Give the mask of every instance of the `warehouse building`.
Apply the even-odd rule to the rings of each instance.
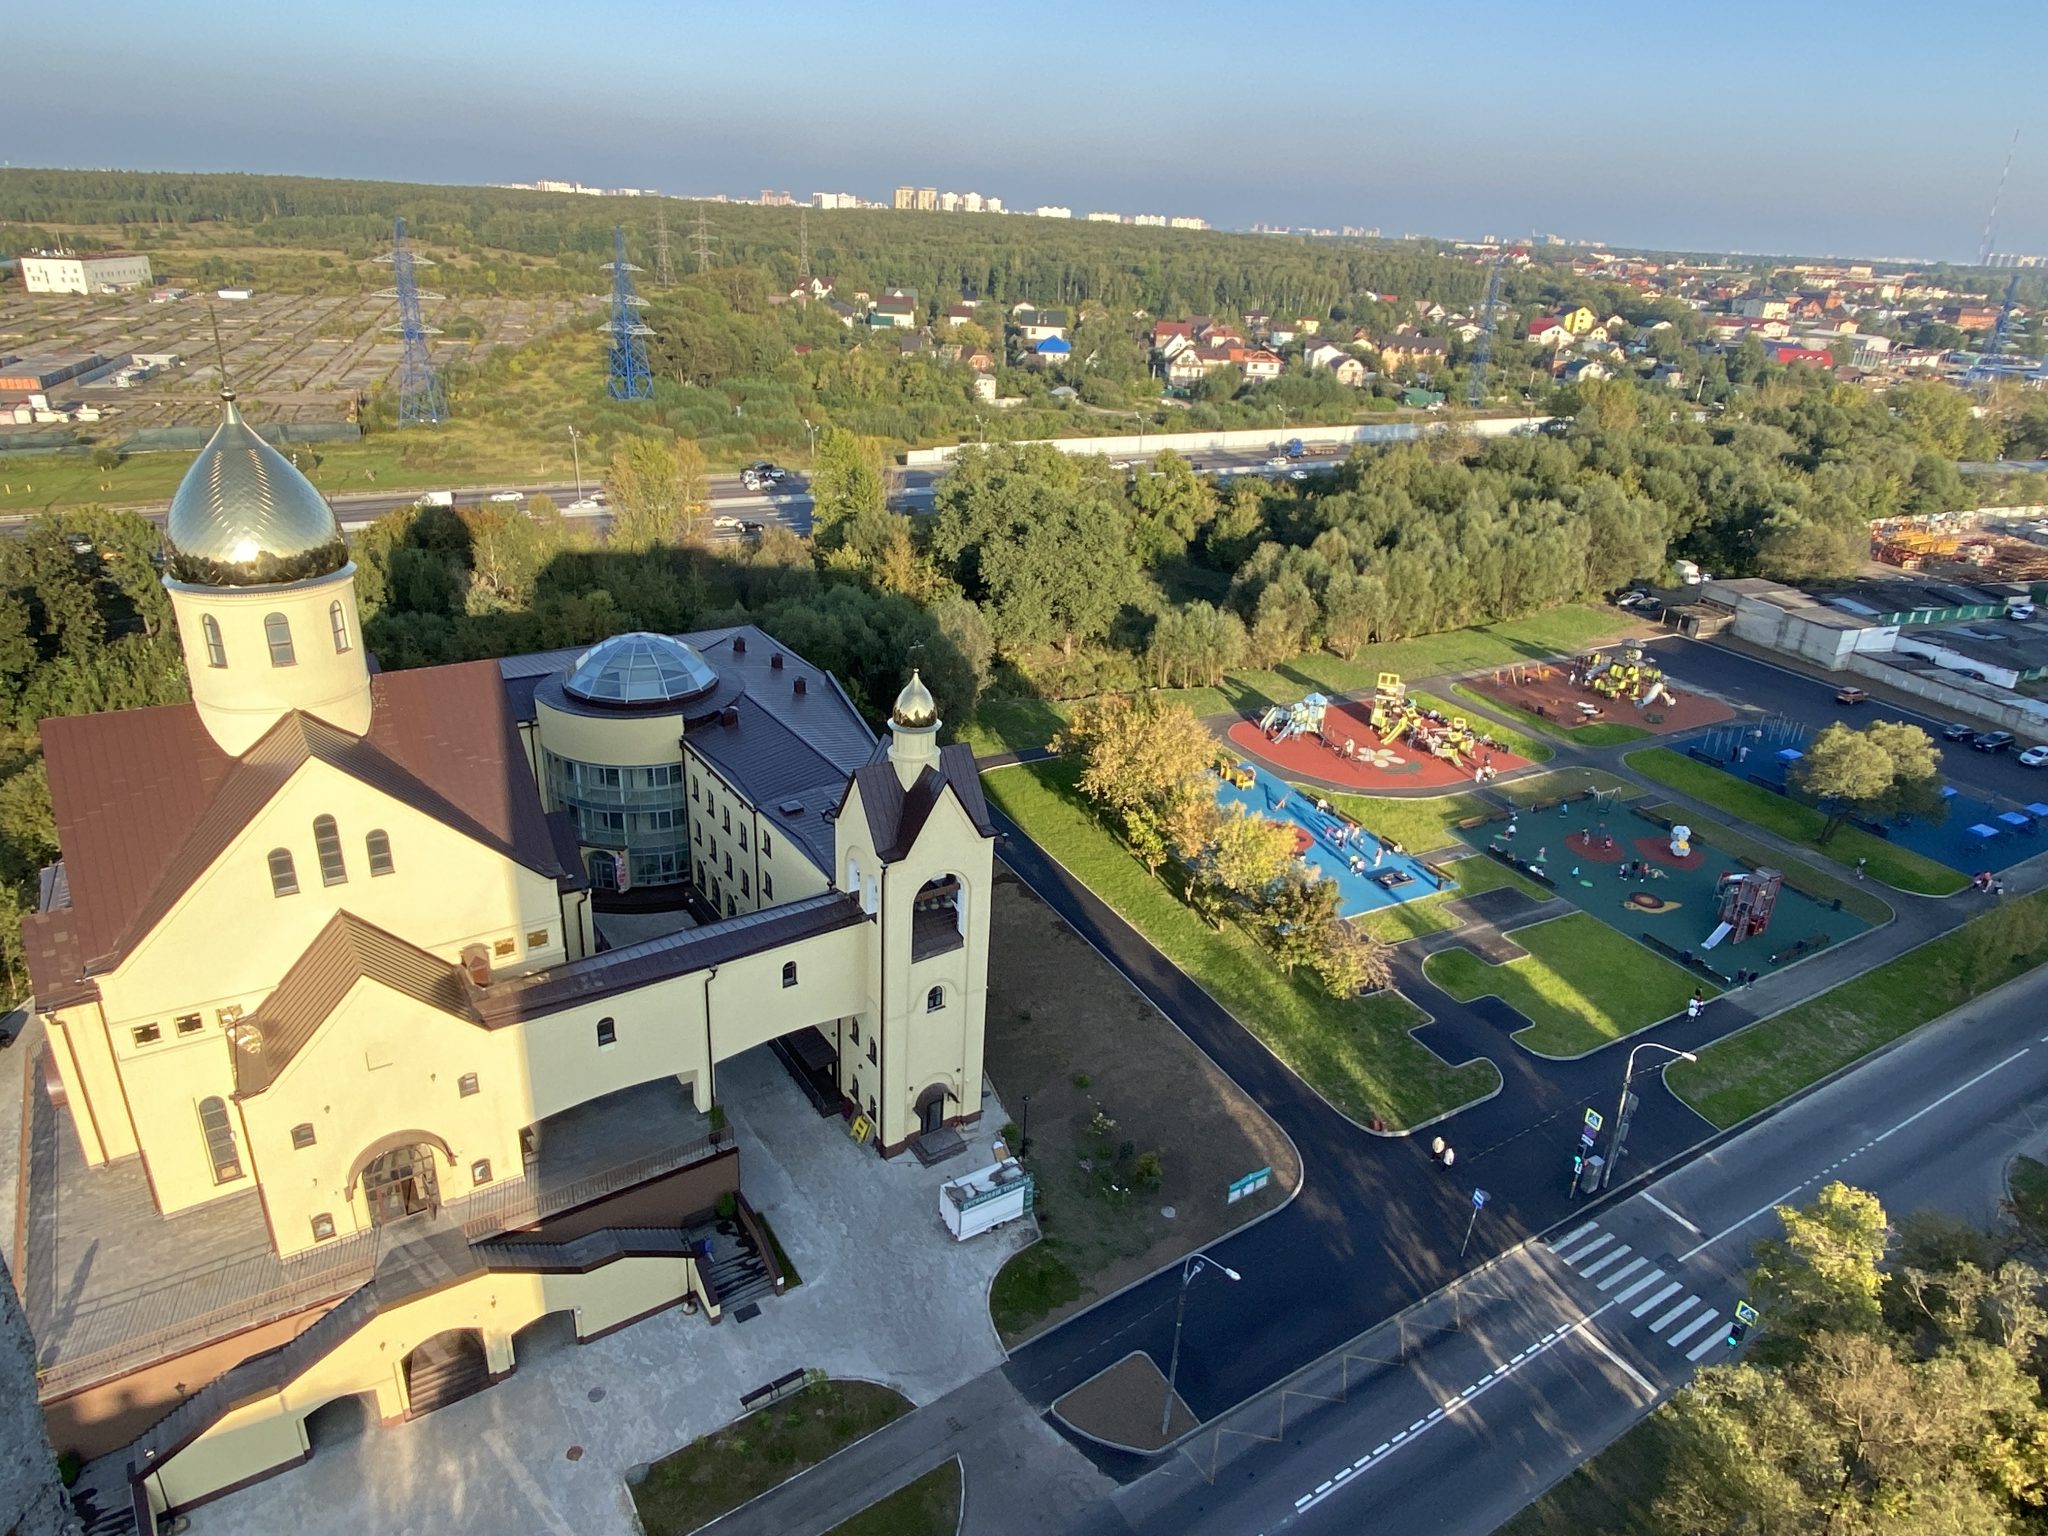
[[[29,293],[86,295],[110,293],[152,285],[153,277],[148,257],[129,253],[76,254],[57,252],[24,253],[18,260],[25,288]]]

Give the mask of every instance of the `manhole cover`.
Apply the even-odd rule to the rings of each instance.
[[[566,1451],[566,1459],[572,1462],[580,1461],[584,1453],[583,1447],[579,1445],[573,1445]]]
[[[605,1387],[600,1386],[591,1388],[587,1394],[588,1401],[594,1404],[602,1402],[607,1394]]]
[[[1177,1212],[1175,1207],[1169,1205],[1161,1208],[1161,1214],[1163,1218],[1171,1220],[1176,1218]]]

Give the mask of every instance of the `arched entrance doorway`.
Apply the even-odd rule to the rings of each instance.
[[[426,1340],[404,1358],[403,1367],[408,1406],[407,1418],[414,1418],[478,1392],[491,1384],[491,1380],[482,1333],[474,1329],[459,1329],[438,1334]]]
[[[420,1142],[394,1148],[373,1159],[362,1171],[362,1182],[373,1225],[386,1225],[414,1215],[437,1213],[440,1201],[432,1147]]]
[[[946,1118],[946,1108],[950,1095],[944,1084],[934,1084],[920,1095],[915,1106],[919,1122],[919,1133],[929,1134],[943,1128]]]

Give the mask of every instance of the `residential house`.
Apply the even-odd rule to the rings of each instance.
[[[1233,348],[1231,361],[1240,367],[1247,381],[1268,381],[1279,378],[1282,372],[1282,360],[1276,352],[1262,348]]]
[[[1441,364],[1447,359],[1448,345],[1444,340],[1409,334],[1396,334],[1380,346],[1380,364],[1383,371],[1393,372],[1404,366],[1427,367]]]
[[[993,353],[985,349],[977,349],[962,355],[961,360],[966,367],[977,372],[990,372],[996,367],[996,359]]]
[[[1210,370],[1200,348],[1190,345],[1172,354],[1166,359],[1164,373],[1169,385],[1180,388],[1192,386],[1205,377]]]
[[[914,296],[903,294],[889,294],[875,301],[869,315],[869,323],[876,328],[912,329],[918,325],[918,303]]]
[[[1564,382],[1570,384],[1611,378],[1611,371],[1603,362],[1593,358],[1578,358],[1564,365],[1560,375]]]
[[[1277,347],[1286,345],[1294,341],[1299,333],[1292,322],[1280,322],[1269,330],[1267,338],[1270,344]]]
[[[1538,315],[1529,322],[1528,339],[1534,344],[1561,347],[1570,340],[1570,333],[1556,315]]]
[[[1152,333],[1152,345],[1154,350],[1163,354],[1168,353],[1172,344],[1176,342],[1193,342],[1194,326],[1188,321],[1161,321],[1155,323]]]
[[[993,403],[997,397],[997,380],[993,373],[978,370],[973,377],[972,386],[976,399],[983,403]]]
[[[1764,349],[1767,357],[1781,364],[1802,364],[1822,369],[1833,369],[1834,357],[1830,350],[1803,346],[1790,342],[1766,342]]]
[[[853,327],[859,317],[859,312],[851,305],[836,299],[826,300],[826,307],[839,319],[841,324],[849,329]]]
[[[1058,335],[1049,335],[1036,343],[1028,358],[1032,364],[1041,368],[1062,364],[1070,360],[1073,346],[1063,337]]]
[[[1052,339],[1065,340],[1069,319],[1064,311],[1055,309],[1029,309],[1015,315],[1014,322],[1027,343],[1036,344]]]
[[[1591,330],[1597,322],[1597,318],[1592,311],[1583,305],[1572,309],[1559,311],[1556,316],[1558,323],[1573,336],[1582,336]]]
[[[1306,345],[1301,355],[1301,365],[1304,370],[1329,367],[1339,360],[1349,355],[1336,345],[1326,342]]]
[[[945,312],[944,319],[948,327],[973,322],[977,319],[977,305],[963,301],[949,306]]]

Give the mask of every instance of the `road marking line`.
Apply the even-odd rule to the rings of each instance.
[[[1551,1242],[1549,1246],[1553,1252],[1563,1249],[1597,1228],[1598,1222],[1587,1222]]]
[[[1720,1330],[1712,1330],[1686,1355],[1689,1360],[1697,1363],[1712,1350],[1724,1345],[1724,1336]]]
[[[1327,1492],[1333,1485],[1331,1481],[1325,1481],[1313,1491],[1317,1494],[1322,1494]]]
[[[1651,1332],[1659,1333],[1686,1312],[1699,1304],[1698,1298],[1691,1296],[1687,1296],[1668,1312],[1651,1324]]]
[[[1875,1146],[1899,1130],[1903,1129],[1985,1078],[1994,1074],[2026,1054],[2030,1048],[2023,1047],[1992,1067],[1929,1104],[1874,1138],[1870,1145]]]
[[[1390,1442],[1390,1446],[1399,1443],[1407,1438],[1409,1431],[1402,1431],[1395,1434]]]
[[[1623,1358],[1591,1328],[1581,1329],[1582,1336],[1618,1366],[1653,1399],[1659,1395],[1659,1389]]]
[[[1408,1433],[1413,1433],[1419,1430],[1427,1421],[1426,1419],[1418,1419],[1409,1426]]]
[[[1589,1278],[1620,1260],[1633,1250],[1628,1246],[1624,1245],[1579,1271],[1583,1276]]]
[[[1641,1197],[1647,1202],[1697,1236],[1706,1236],[1702,1229],[1647,1191]]]
[[[1615,1240],[1613,1233],[1602,1233],[1579,1247],[1576,1252],[1569,1253],[1558,1251],[1557,1256],[1568,1264],[1575,1264],[1594,1252]]]
[[[1614,1299],[1617,1304],[1625,1303],[1663,1278],[1663,1271],[1654,1269],[1646,1275],[1618,1293]]]
[[[1716,1314],[1711,1311],[1703,1311],[1700,1315],[1669,1336],[1665,1341],[1676,1349],[1683,1344],[1686,1339],[1709,1325],[1715,1320]]]
[[[1376,1448],[1372,1454],[1375,1457],[1385,1453],[1389,1446],[1390,1442],[1384,1442]]]
[[[1607,1277],[1599,1283],[1598,1289],[1604,1292],[1625,1280],[1648,1263],[1646,1258],[1639,1256]]]
[[[1681,1282],[1672,1281],[1631,1311],[1631,1317],[1640,1318],[1657,1306],[1661,1304],[1681,1288]]]

